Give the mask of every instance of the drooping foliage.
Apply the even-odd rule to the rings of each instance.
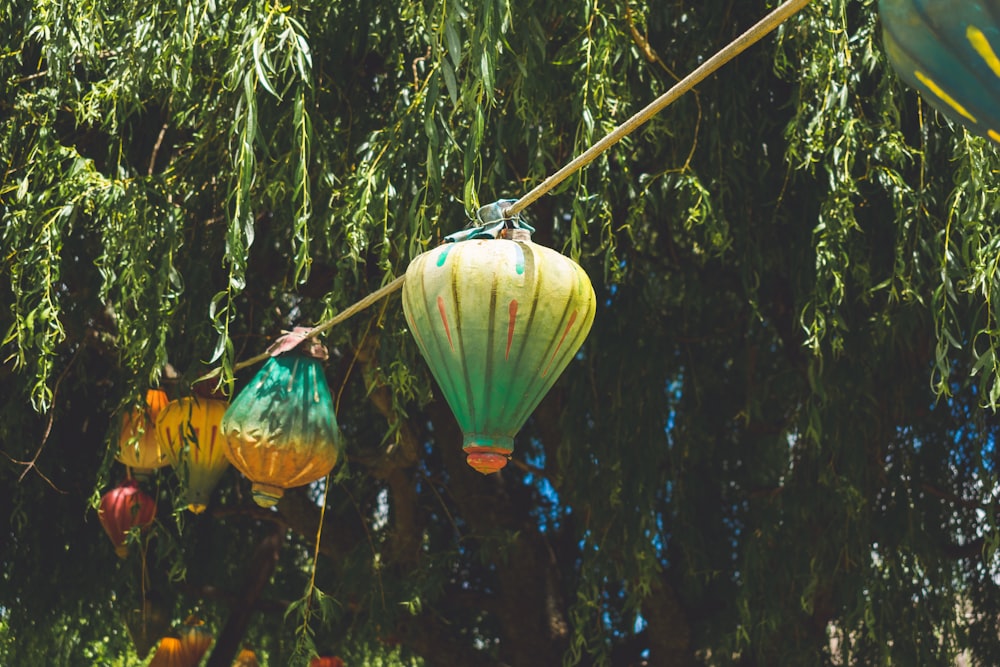
[[[466,467],[458,428],[407,330],[397,295],[329,331],[326,369],[347,454],[330,480],[286,493],[273,512],[254,506],[248,481],[228,471],[203,515],[184,514],[178,474],[163,468],[142,484],[159,502],[156,526],[119,562],[96,520],[97,498],[126,475],[114,458],[121,421],[155,385],[178,399],[214,367],[220,392],[232,396],[257,370],[234,368],[292,326],[317,324],[404,273],[409,260],[465,225],[479,205],[524,193],[697,66],[776,3],[757,0],[462,1],[141,2],[13,0],[0,7],[0,302],[0,477],[7,538],[0,543],[0,660],[4,664],[138,664],[124,622],[154,598],[178,627],[195,612],[216,638],[205,665],[229,665],[242,647],[252,647],[263,665],[305,665],[313,654],[342,656],[346,664],[510,665],[599,664],[951,664],[964,651],[982,664],[1000,664],[994,408],[1000,400],[998,150],[942,118],[902,84],[884,57],[875,0],[819,0],[526,211],[537,241],[577,258],[594,282],[599,308],[581,351],[516,438],[515,458],[500,474],[483,477]]]

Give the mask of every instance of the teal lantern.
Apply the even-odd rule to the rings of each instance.
[[[221,427],[226,441],[226,455],[230,462],[251,481],[254,500],[265,508],[277,503],[287,488],[308,484],[326,476],[337,463],[342,447],[342,436],[337,424],[333,402],[322,363],[327,357],[326,348],[307,336],[309,329],[298,328],[277,341],[269,350],[272,356],[252,380],[233,401],[223,417]]]
[[[463,448],[470,466],[484,474],[504,468],[513,449],[513,438],[580,348],[594,321],[596,300],[591,282],[581,267],[569,258],[529,240],[532,229],[518,220],[505,219],[503,201],[481,209],[478,216],[484,226],[448,237],[450,242],[417,256],[408,267],[402,295],[405,316],[419,348],[464,433]]]
[[[905,82],[917,89],[930,104],[954,121],[963,125],[971,131],[1000,143],[1000,17],[1000,0],[878,0],[885,46],[891,65]]]

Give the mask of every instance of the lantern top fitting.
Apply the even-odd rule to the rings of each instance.
[[[504,239],[518,241],[529,241],[535,229],[523,221],[518,214],[511,215],[509,211],[510,207],[516,200],[510,199],[504,199],[479,208],[476,213],[475,222],[473,226],[451,234],[444,237],[444,242],[449,243],[480,239]]]

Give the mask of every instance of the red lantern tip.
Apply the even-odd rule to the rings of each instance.
[[[506,466],[509,457],[500,454],[490,453],[477,453],[468,454],[467,459],[467,463],[474,469],[484,475],[497,472]]]

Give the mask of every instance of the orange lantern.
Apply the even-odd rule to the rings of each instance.
[[[143,532],[153,523],[156,507],[154,500],[140,489],[135,480],[126,480],[122,484],[103,495],[100,503],[99,519],[115,548],[116,555],[124,559],[127,555],[126,539],[130,529],[138,526]]]
[[[181,645],[189,664],[194,665],[198,664],[207,651],[213,640],[212,636],[205,627],[201,620],[192,615],[188,617],[180,633],[180,639]]]
[[[179,638],[167,636],[161,639],[156,652],[147,667],[194,667],[197,663],[190,662],[184,650]]]
[[[165,391],[152,388],[146,392],[145,408],[139,408],[126,415],[123,419],[116,459],[130,468],[138,479],[147,479],[153,470],[167,465],[168,461],[161,449],[155,426],[156,417],[169,402]]]
[[[232,667],[259,667],[259,663],[255,654],[251,649],[242,649],[233,663]]]
[[[162,411],[156,420],[156,429],[168,461],[178,474],[185,488],[185,498],[189,510],[197,514],[205,511],[211,493],[229,464],[225,454],[224,438],[219,425],[228,405],[224,400],[198,397],[186,397],[169,403]]]

